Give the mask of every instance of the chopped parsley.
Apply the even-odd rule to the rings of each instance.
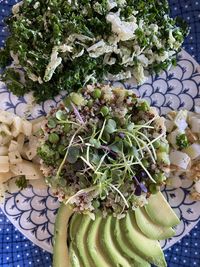
[[[28,181],[27,181],[25,176],[20,176],[15,182],[19,189],[22,190],[26,188],[27,188],[28,184]]]
[[[145,71],[160,71],[175,63],[175,57],[180,48],[187,33],[187,27],[178,20],[169,17],[169,7],[167,1],[147,0],[134,1],[130,0],[103,0],[97,1],[85,0],[73,1],[51,0],[24,0],[13,7],[13,14],[6,21],[10,31],[10,35],[7,40],[5,48],[0,51],[0,67],[5,67],[14,60],[14,64],[8,68],[4,69],[2,79],[13,93],[17,95],[23,95],[32,90],[38,103],[57,95],[61,90],[74,91],[86,84],[96,81],[100,82],[105,79],[114,80],[123,80],[134,76],[139,84],[145,80]]]
[[[181,134],[177,136],[176,139],[176,143],[180,149],[183,149],[188,147],[189,146],[189,142],[187,137],[186,134]]]

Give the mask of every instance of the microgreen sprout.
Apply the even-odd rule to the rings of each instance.
[[[78,110],[75,105],[71,102],[71,104],[73,108],[73,110],[77,118],[81,124],[84,124],[84,122]]]

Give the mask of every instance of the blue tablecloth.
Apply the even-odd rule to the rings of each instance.
[[[26,267],[30,266],[35,267],[50,267],[52,259],[51,255],[35,245],[25,237],[14,227],[0,210],[0,267]],[[200,0],[170,0],[171,12],[172,16],[181,16],[187,21],[191,28],[190,34],[185,41],[184,47],[200,64]],[[200,267],[200,222],[191,232],[175,245],[167,250],[165,254],[169,267]],[[20,1],[16,0],[0,0],[0,46],[4,45],[4,39],[7,34],[3,22],[4,17],[10,13],[10,9],[12,5]]]

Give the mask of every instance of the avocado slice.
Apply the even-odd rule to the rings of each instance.
[[[166,200],[161,192],[159,192],[156,194],[151,196],[149,199],[148,203],[145,207],[145,209],[147,213],[153,222],[159,225],[167,227],[172,227],[179,224],[180,222],[179,218],[177,216],[172,209]]]
[[[103,253],[101,248],[100,245],[99,241],[101,237],[100,226],[102,222],[102,218],[101,214],[96,214],[96,216],[95,221],[91,221],[89,228],[87,240],[88,251],[91,257],[93,262],[93,266],[100,267],[111,267],[113,266],[109,264],[109,262]]]
[[[93,267],[93,263],[90,257],[86,244],[88,233],[89,227],[91,220],[89,216],[87,215],[82,215],[81,226],[78,230],[76,234],[75,240],[75,244],[74,245],[77,249],[79,253],[80,258],[83,264],[81,267]]]
[[[114,228],[114,226],[112,223],[112,216],[108,215],[107,216],[105,219],[102,219],[100,230],[101,236],[100,241],[101,247],[105,255],[109,260],[110,261],[110,265],[114,267],[130,267],[134,265],[130,265],[127,259],[123,257],[123,256],[117,248],[115,243],[112,237],[111,232]]]
[[[53,255],[53,267],[71,267],[70,263],[68,251],[67,242],[67,229],[69,220],[73,212],[72,208],[69,205],[61,204],[58,211],[54,228],[54,236]]]
[[[77,255],[77,251],[72,243],[70,243],[69,250],[69,255],[70,259],[71,267],[80,267],[82,266],[80,262],[80,258],[78,254]]]
[[[141,257],[131,248],[124,235],[123,231],[124,230],[120,228],[120,220],[116,219],[115,218],[115,223],[114,236],[116,243],[119,248],[119,249],[124,256],[131,259],[132,262],[134,267],[151,267],[151,266],[146,260]]]
[[[70,226],[69,230],[70,242],[69,254],[70,260],[72,267],[79,267],[83,266],[80,255],[79,256],[79,251],[78,251],[76,246],[74,245],[75,241],[76,234],[81,224],[82,219],[82,215],[75,213],[72,217],[70,221]]]
[[[165,267],[167,266],[163,252],[158,241],[150,239],[143,234],[138,227],[136,222],[134,212],[130,211],[120,222],[120,228],[128,242],[130,247],[137,253],[147,261],[159,267]]]
[[[144,208],[137,208],[135,211],[135,216],[137,224],[140,229],[143,233],[145,235],[149,238],[151,239],[158,240],[163,240],[171,237],[175,235],[175,231],[170,227],[162,226],[154,223],[147,214]]]
[[[71,218],[70,221],[69,233],[70,241],[75,242],[75,237],[81,223],[82,219],[82,217],[83,215],[76,213],[74,213]]]

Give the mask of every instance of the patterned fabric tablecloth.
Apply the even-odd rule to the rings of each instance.
[[[26,267],[30,266],[35,267],[50,267],[52,259],[51,255],[35,245],[25,237],[14,227],[0,210],[0,267]],[[200,63],[200,0],[170,0],[171,12],[172,16],[180,16],[186,20],[191,27],[191,31],[184,44],[184,48]],[[165,253],[168,264],[169,267],[200,267],[200,222],[191,232],[175,245],[167,250]],[[0,0],[0,46],[3,46],[5,37],[7,34],[3,20],[10,12],[11,6],[17,2],[20,2],[17,0]]]

